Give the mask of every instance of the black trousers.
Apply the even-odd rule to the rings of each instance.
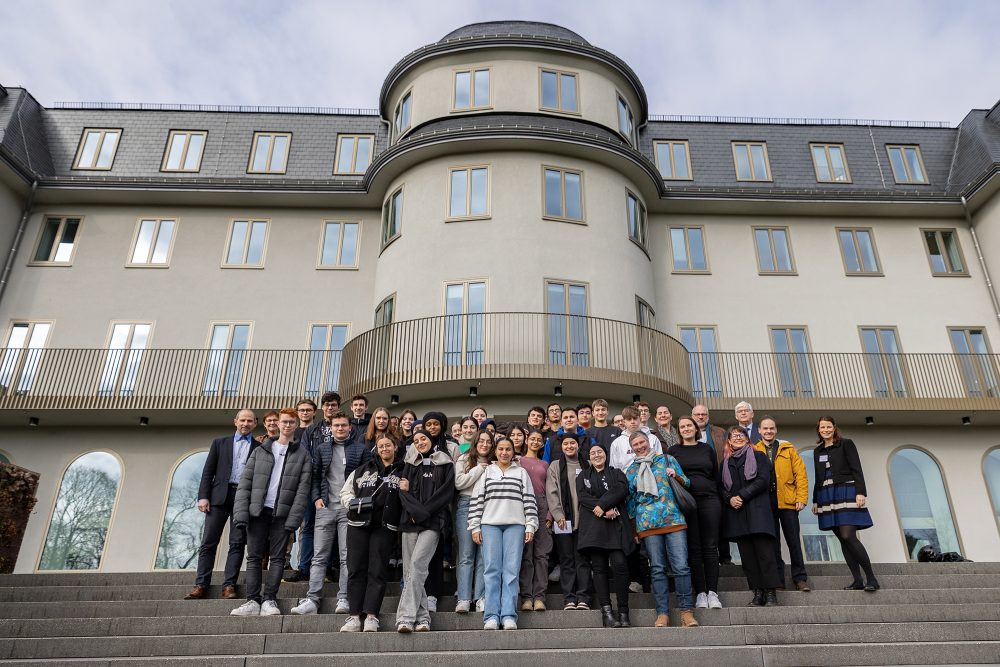
[[[801,546],[799,517],[797,511],[793,509],[778,509],[776,505],[771,507],[774,519],[776,539],[774,541],[774,552],[778,576],[783,588],[785,580],[784,570],[785,564],[782,557],[780,535],[783,534],[788,548],[791,564],[792,582],[804,581],[808,579]]]
[[[577,546],[578,536],[576,532],[569,534],[555,534],[554,538],[559,550],[560,578],[561,589],[567,602],[583,602],[589,605],[590,601],[591,575],[589,563],[583,558],[578,557]]]
[[[719,557],[720,564],[724,562],[732,562],[731,549],[731,542],[724,537],[720,537],[718,545]]]
[[[741,537],[736,540],[742,562],[742,566],[751,590],[766,589],[773,589],[779,587],[781,582],[777,574],[777,568],[774,558],[774,546],[775,538],[766,534],[759,534],[750,536]]]
[[[247,527],[247,571],[246,575],[247,599],[260,603],[267,600],[275,600],[281,581],[286,556],[285,551],[290,533],[284,526],[284,518],[274,518],[272,509],[264,508],[260,516],[250,518]],[[264,554],[268,555],[268,569],[265,575],[262,571],[261,560]],[[263,578],[263,596],[261,592]]]
[[[696,594],[718,591],[720,566],[719,561],[719,538],[722,514],[721,500],[717,494],[694,494],[697,505],[697,511],[695,515],[687,517],[688,556],[693,588]]]
[[[389,559],[397,538],[397,533],[384,527],[379,518],[377,526],[361,527],[347,526],[347,557],[348,579],[347,595],[350,613],[354,615],[369,614],[378,615],[385,595]]]
[[[212,505],[206,514],[196,573],[195,585],[210,586],[218,546],[226,524],[230,523],[229,545],[225,568],[225,585],[235,586],[242,566],[247,539],[246,530],[232,524],[232,513],[237,485],[230,484],[225,503],[221,505]]]
[[[619,612],[625,612],[629,611],[629,581],[627,559],[623,551],[619,549],[612,550],[589,548],[577,554],[589,565],[592,574],[593,586],[596,599],[600,606],[611,606],[611,585],[616,595]],[[613,580],[609,584],[609,571]]]

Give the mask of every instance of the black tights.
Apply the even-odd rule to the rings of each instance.
[[[862,581],[861,574],[862,568],[870,582],[876,580],[869,556],[864,546],[857,536],[857,526],[838,526],[834,529],[834,533],[838,539],[847,564],[856,582]]]

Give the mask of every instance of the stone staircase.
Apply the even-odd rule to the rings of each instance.
[[[779,607],[747,608],[749,596],[739,567],[725,566],[720,583],[723,610],[696,610],[702,628],[653,628],[654,612],[650,593],[631,595],[633,629],[603,629],[597,611],[562,611],[562,598],[553,584],[547,601],[551,611],[521,613],[518,631],[482,631],[482,614],[456,615],[452,596],[442,599],[432,619],[433,632],[401,635],[393,631],[398,585],[391,585],[384,602],[380,633],[338,633],[345,617],[332,614],[336,585],[328,584],[320,615],[294,616],[287,614],[306,584],[282,584],[279,594],[283,616],[243,618],[228,615],[240,601],[219,600],[220,586],[212,587],[210,600],[184,601],[193,575],[187,572],[100,574],[72,573],[0,576],[0,665],[57,664],[87,666],[211,665],[221,667],[304,667],[348,664],[359,667],[394,664],[410,667],[465,665],[482,659],[494,667],[513,665],[578,665],[585,660],[637,666],[654,665],[797,666],[815,665],[1000,664],[1000,563],[915,564],[877,564],[876,570],[884,589],[874,594],[840,590],[850,579],[844,564],[814,564],[809,567],[813,593],[779,592]]]

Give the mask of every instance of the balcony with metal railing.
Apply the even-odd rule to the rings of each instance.
[[[553,385],[568,384],[567,396],[579,398],[642,395],[647,401],[665,400],[679,408],[703,401],[712,409],[731,409],[737,400],[750,400],[758,411],[1000,411],[1000,358],[996,355],[974,354],[758,353],[688,353],[679,341],[659,331],[621,321],[576,315],[537,313],[489,313],[432,317],[391,323],[361,333],[339,350],[164,349],[45,349],[9,348],[0,352],[0,411],[166,411],[266,409],[293,404],[305,396],[318,398],[327,389],[338,389],[344,397],[359,393],[371,396],[374,404],[387,403],[390,394],[401,396],[404,405],[418,392],[423,400],[457,399],[468,395],[468,386],[484,381],[507,395],[520,395],[529,386],[526,402],[551,393]]]

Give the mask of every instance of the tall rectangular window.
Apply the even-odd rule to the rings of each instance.
[[[374,316],[374,327],[380,327],[394,322],[394,314],[395,294],[383,300],[376,308]]]
[[[199,172],[201,164],[203,151],[207,136],[207,131],[188,131],[174,130],[169,133],[166,147],[160,171],[179,172]]]
[[[670,236],[673,268],[673,272],[708,272],[707,260],[703,227],[670,227]]]
[[[370,164],[374,145],[374,135],[338,135],[334,174],[364,174]]]
[[[229,267],[259,268],[263,266],[264,255],[268,224],[267,220],[234,220],[231,225],[230,234],[224,266]]]
[[[212,326],[211,336],[202,383],[204,396],[240,396],[240,386],[246,352],[249,348],[250,336],[250,323],[219,323]]]
[[[865,356],[865,363],[872,386],[872,395],[879,398],[896,397],[902,398],[907,395],[906,373],[895,327],[860,327],[860,334]]]
[[[810,350],[805,328],[795,327],[770,327],[771,346],[775,354],[778,376],[783,397],[811,397],[815,395],[813,376],[809,354]]]
[[[254,132],[252,149],[247,173],[276,174],[284,174],[286,171],[288,154],[292,137],[291,133]]]
[[[150,323],[114,323],[112,329],[108,349],[98,387],[98,396],[133,396],[137,381],[143,354],[148,344],[152,327]]]
[[[326,221],[324,225],[323,242],[320,259],[320,268],[356,268],[358,264],[358,247],[360,224],[355,222],[344,222]]]
[[[585,285],[564,282],[546,281],[546,310],[548,314],[549,346],[549,363],[555,365],[564,365],[585,366],[589,365],[589,334],[587,317],[588,309],[587,289]]]
[[[577,222],[582,222],[584,218],[583,193],[583,177],[581,172],[568,170],[555,167],[543,167],[544,193],[544,217],[554,219]]]
[[[637,319],[638,326],[655,329],[655,313],[652,307],[645,301],[636,295]]]
[[[628,234],[629,238],[644,248],[646,247],[647,233],[647,218],[646,209],[644,205],[636,196],[629,192],[626,192],[626,207]]]
[[[75,240],[79,230],[81,218],[77,217],[46,217],[43,223],[38,241],[32,261],[33,264],[71,264],[75,248]]]
[[[469,70],[457,71],[454,76],[454,86],[453,111],[464,111],[489,108],[491,104],[490,68],[478,68]]]
[[[540,74],[541,100],[541,109],[545,110],[572,113],[578,113],[578,86],[577,77],[575,73],[543,69]]]
[[[51,328],[51,323],[22,321],[12,323],[0,362],[0,395],[24,395],[30,392],[40,363],[42,354]]]
[[[634,118],[630,106],[620,94],[617,98],[618,119],[619,125],[619,132],[628,140],[631,145],[636,146],[636,139],[634,127]]]
[[[950,328],[949,333],[954,350],[958,358],[958,363],[967,395],[971,397],[995,397],[999,395],[997,361],[990,349],[985,329],[978,328]]]
[[[845,150],[843,144],[819,144],[815,143],[810,145],[817,181],[827,183],[851,183],[851,178],[847,163]]]
[[[697,397],[717,397],[722,395],[722,376],[716,328],[713,326],[692,325],[679,327],[681,341],[689,354],[689,362],[691,373],[693,395]]]
[[[933,275],[959,275],[966,276],[968,273],[955,229],[921,229],[923,235]]]
[[[766,142],[733,142],[732,147],[736,172],[737,181],[772,181],[767,152]]]
[[[128,262],[128,266],[153,266],[164,267],[168,265],[177,221],[173,219],[141,219],[139,223]]]
[[[790,247],[789,237],[787,228],[781,227],[754,227],[753,230],[757,254],[759,273],[764,274],[792,274],[796,271]]]
[[[886,146],[895,182],[901,184],[925,184],[929,182],[927,178],[919,146],[888,145]]]
[[[855,228],[838,228],[837,232],[847,275],[882,275],[875,246],[872,230]]]
[[[328,391],[338,390],[343,348],[347,341],[349,326],[345,324],[312,324],[310,328],[310,343],[307,366],[305,395],[314,397],[319,396]]]
[[[486,295],[486,282],[479,281],[446,284],[445,302],[444,365],[449,366],[484,364]]]
[[[656,162],[662,177],[668,180],[692,180],[689,145],[687,141],[654,141],[654,146]]]
[[[398,237],[401,233],[401,220],[403,191],[400,187],[386,200],[383,206],[382,217],[382,223],[381,244],[383,248],[391,241]]]
[[[450,169],[449,219],[489,218],[489,169],[486,165],[479,167],[466,167]]]
[[[85,129],[82,136],[74,164],[74,169],[83,170],[111,170],[122,131],[121,129]]]
[[[412,96],[412,92],[407,92],[402,97],[395,107],[393,117],[393,139],[396,140],[410,128],[411,122]]]

